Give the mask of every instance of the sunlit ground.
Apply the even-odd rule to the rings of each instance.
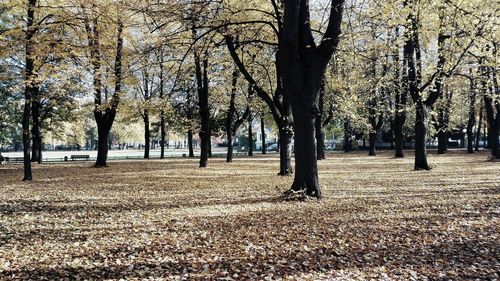
[[[0,166],[0,279],[57,279],[68,278],[121,279],[205,279],[240,280],[291,279],[306,280],[393,279],[397,280],[498,278],[500,250],[498,233],[500,229],[500,163],[487,162],[488,153],[475,154],[453,153],[443,156],[431,155],[429,159],[434,168],[431,172],[412,172],[413,157],[394,159],[391,152],[383,152],[373,158],[362,153],[329,155],[329,160],[320,162],[320,178],[324,197],[322,201],[283,201],[280,196],[291,184],[293,177],[278,177],[278,156],[235,159],[235,163],[227,164],[220,158],[210,160],[208,169],[198,169],[196,159],[178,159],[122,162],[112,162],[108,168],[100,169],[90,168],[91,163],[41,165],[34,168],[34,181],[30,183],[21,182],[22,172],[20,165]]]

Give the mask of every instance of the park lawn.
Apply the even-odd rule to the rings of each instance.
[[[198,169],[196,159],[178,159],[119,162],[111,162],[107,168],[92,168],[90,163],[68,164],[42,164],[34,167],[34,181],[30,183],[21,182],[22,172],[20,165],[0,166],[0,279],[59,279],[66,278],[121,279],[162,278],[168,280],[192,279],[241,280],[255,279],[331,280],[370,279],[402,280],[499,278],[500,163],[487,162],[487,153],[474,154],[452,153],[445,155],[429,155],[432,171],[413,171],[412,157],[394,159],[391,152],[381,152],[377,157],[367,157],[364,153],[334,154],[319,163],[323,200],[288,201],[279,197],[291,184],[293,177],[278,177],[278,159],[275,155],[236,159],[229,165],[221,159],[210,159],[208,169]]]

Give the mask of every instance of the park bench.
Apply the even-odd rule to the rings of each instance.
[[[79,160],[89,160],[90,156],[91,155],[71,155],[70,157],[72,161]]]
[[[5,161],[8,163],[15,163],[24,162],[24,157],[5,157]]]

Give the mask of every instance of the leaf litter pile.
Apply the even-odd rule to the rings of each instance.
[[[279,197],[291,184],[293,177],[277,177],[278,158],[274,156],[237,159],[229,165],[221,159],[211,159],[207,169],[198,169],[196,159],[183,159],[113,162],[105,169],[90,168],[90,163],[72,164],[46,164],[35,166],[33,183],[20,182],[22,171],[20,166],[0,166],[0,279],[34,279],[39,280],[72,279],[257,280],[378,280],[499,279],[500,163],[486,162],[487,154],[468,155],[455,152],[444,156],[430,155],[430,161],[435,167],[429,172],[412,172],[412,157],[395,160],[390,152],[384,152],[373,158],[360,153],[330,155],[328,160],[318,162],[324,200],[289,201]]]

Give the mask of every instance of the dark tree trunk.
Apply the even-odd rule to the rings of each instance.
[[[31,162],[42,163],[42,153],[43,141],[41,133],[41,107],[38,87],[34,87],[34,92],[32,98],[32,141],[33,143],[31,157]]]
[[[166,131],[165,116],[165,112],[162,107],[160,111],[160,159],[164,159],[165,155],[165,149]],[[159,81],[160,85],[159,86],[159,96],[160,100],[164,100],[164,72],[163,65],[164,61],[163,56],[163,48],[160,48],[160,63],[159,68],[160,66]]]
[[[396,158],[404,158],[404,127],[406,120],[406,112],[408,93],[409,89],[408,78],[408,58],[404,58],[402,64],[401,83],[398,76],[400,76],[399,67],[396,67],[396,89],[395,106],[394,129],[395,155]],[[395,61],[399,62],[399,51],[396,51],[394,59]]]
[[[144,158],[146,159],[150,158],[150,146],[151,140],[150,127],[149,112],[146,108],[146,110],[144,110],[144,118],[143,116],[145,130],[144,139],[145,144],[144,151]]]
[[[415,170],[430,170],[427,160],[427,149],[426,142],[427,144],[428,121],[428,114],[429,108],[424,104],[419,101],[416,105],[416,110],[415,133]]]
[[[248,156],[253,156],[253,137],[252,122],[252,118],[251,113],[248,117]]]
[[[447,151],[448,133],[445,131],[438,131],[437,135],[438,141],[438,145],[437,154],[443,154]]]
[[[316,154],[315,135],[315,114],[300,110],[294,110],[295,140],[294,146],[295,148],[295,177],[291,188],[296,191],[305,190],[307,195],[319,198],[321,197],[321,191],[319,185]]]
[[[485,92],[484,95],[484,100],[486,116],[487,120],[488,132],[488,145],[491,150],[491,160],[500,159],[499,139],[500,119],[500,102],[492,100],[495,93],[497,87],[493,87],[489,89],[485,86],[486,82],[483,82]],[[482,71],[485,75],[484,80],[490,78],[490,73],[486,71]],[[494,113],[496,109],[496,114]],[[490,91],[488,94],[488,90]]]
[[[324,78],[322,79],[318,99],[318,107],[319,111],[318,115],[315,120],[315,129],[316,151],[316,156],[317,160],[322,160],[326,159],[325,154],[325,143],[324,138],[323,123],[324,107],[325,84]]]
[[[195,67],[197,86],[198,98],[198,102],[201,125],[199,134],[200,138],[200,156],[199,167],[207,167],[210,147],[211,147],[210,141],[211,136],[210,129],[210,119],[208,99],[209,94],[208,87],[208,57],[206,53],[201,63],[200,59],[199,54],[195,52]]]
[[[352,142],[350,129],[350,125],[348,120],[346,119],[344,122],[344,152],[347,153],[351,151],[352,151]]]
[[[279,129],[279,142],[280,164],[280,170],[279,175],[283,176],[290,175],[293,173],[291,162],[291,141],[293,134],[293,132],[289,126],[280,126]]]
[[[227,137],[228,146],[227,149],[226,162],[230,163],[231,162],[233,161],[233,138],[231,132]]]
[[[188,130],[187,138],[188,140],[188,157],[193,158],[194,158],[193,140],[193,135],[192,130]]]
[[[378,134],[376,132],[372,132],[370,133],[369,134],[369,151],[368,155],[371,156],[376,156],[376,147],[375,145],[377,137]]]
[[[32,39],[34,35],[34,32],[32,28],[34,24],[35,13],[35,9],[37,2],[36,0],[28,0],[27,19],[27,28],[26,37],[25,56],[26,54],[25,63],[25,74],[24,109],[22,122],[22,126],[24,167],[24,174],[23,181],[32,181],[32,173],[30,157],[30,129],[29,129],[31,113],[31,105],[32,99],[36,92],[37,87],[34,80],[36,75],[34,71],[34,63],[33,44]]]
[[[262,154],[266,154],[266,138],[265,129],[264,116],[261,116],[260,120],[261,122],[261,127],[260,125],[261,131],[261,138]]]
[[[317,160],[322,160],[326,159],[325,154],[325,138],[322,125],[322,121],[320,116],[318,116],[315,121],[315,130],[316,148]]]
[[[111,109],[108,109],[103,113],[95,111],[94,116],[97,124],[98,134],[98,145],[97,150],[98,152],[95,167],[107,167],[107,159],[109,147],[109,136],[110,132],[116,113],[117,112]]]

